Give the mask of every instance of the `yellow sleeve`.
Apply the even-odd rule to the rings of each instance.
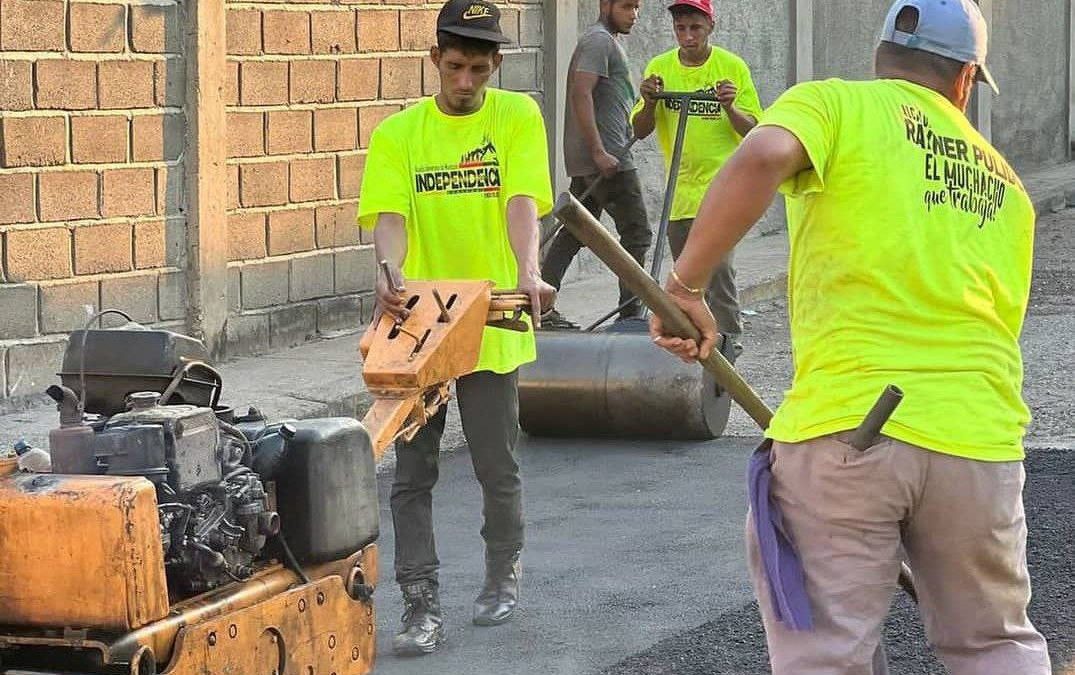
[[[409,220],[411,214],[412,184],[407,163],[407,156],[402,146],[394,136],[393,129],[382,124],[373,131],[365,164],[359,196],[358,223],[363,229],[374,229],[379,213],[396,213]]]
[[[504,158],[503,174],[501,178],[505,205],[509,199],[518,196],[526,196],[535,199],[539,218],[552,211],[553,202],[546,130],[543,117],[537,103],[529,96],[521,95],[522,103],[518,112],[508,151]]]
[[[780,190],[790,196],[801,196],[824,191],[826,169],[833,152],[838,121],[837,117],[838,111],[835,101],[834,84],[829,82],[809,82],[797,85],[786,92],[762,115],[759,126],[772,126],[784,128],[798,139],[808,154],[813,167],[786,181]]]
[[[741,62],[741,68],[740,81],[737,85],[739,91],[736,102],[736,106],[744,112],[753,116],[756,120],[760,120],[763,114],[763,110],[758,93],[748,66],[745,62]]]
[[[636,117],[643,109],[645,101],[640,95],[630,114],[630,122],[633,124]],[[643,73],[643,81],[653,74],[654,66],[656,59],[652,59],[647,65]]]

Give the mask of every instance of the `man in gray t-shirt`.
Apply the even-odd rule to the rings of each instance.
[[[629,117],[636,100],[636,94],[625,53],[618,39],[619,35],[629,33],[637,19],[640,0],[601,0],[599,21],[584,31],[580,36],[569,67],[565,116],[564,149],[566,169],[571,179],[571,192],[579,197],[600,177],[600,182],[583,204],[597,218],[606,210],[614,221],[622,245],[642,265],[652,241],[652,233],[645,210],[640,183],[630,152],[626,150],[632,135]],[[544,280],[558,289],[568,266],[581,247],[581,243],[564,228],[553,240],[545,257],[542,270]],[[543,327],[559,328],[572,326],[553,309],[541,319]],[[641,304],[636,300],[620,310],[620,319],[636,317],[641,313]],[[632,296],[621,283],[620,294],[621,306]]]

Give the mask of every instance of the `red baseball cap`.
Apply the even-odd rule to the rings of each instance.
[[[706,15],[712,22],[713,18],[713,9],[711,0],[676,0],[668,6],[669,11],[675,7],[688,7],[699,11]]]

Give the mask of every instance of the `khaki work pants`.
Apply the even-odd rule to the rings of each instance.
[[[1022,495],[1025,473],[1021,462],[995,463],[974,461],[937,453],[884,437],[864,453],[846,444],[846,432],[795,444],[774,443],[771,462],[773,477],[771,497],[783,513],[784,522],[801,557],[816,628],[808,632],[792,632],[775,620],[750,516],[747,525],[748,558],[762,616],[774,675],[877,675],[873,662],[883,623],[896,589],[902,546],[914,572],[921,613],[929,641],[951,675],[1051,675],[1047,643],[1026,616],[1031,590],[1026,561],[1026,526]]]

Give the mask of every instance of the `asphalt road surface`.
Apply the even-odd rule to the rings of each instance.
[[[481,499],[465,449],[443,455],[441,478],[434,497],[448,643],[438,655],[401,660],[391,654],[390,640],[398,625],[401,598],[392,578],[391,515],[383,509],[381,585],[378,590],[378,674],[453,674],[750,675],[768,673],[764,636],[746,575],[741,539],[745,509],[744,464],[757,439],[751,421],[735,410],[725,438],[709,443],[632,443],[525,439],[521,450],[527,524],[521,608],[512,624],[482,629],[470,625],[470,606],[482,580]],[[1026,364],[1024,394],[1035,416],[1028,432],[1026,504],[1030,531],[1028,556],[1034,588],[1031,617],[1049,640],[1056,675],[1075,675],[1075,341],[1075,210],[1046,216],[1039,225],[1034,288],[1022,342]],[[777,404],[791,376],[785,307],[776,303],[751,309],[739,369],[771,406]],[[944,674],[931,653],[913,605],[900,594],[886,624],[886,642],[892,675]],[[388,476],[382,476],[382,504],[387,505]]]

